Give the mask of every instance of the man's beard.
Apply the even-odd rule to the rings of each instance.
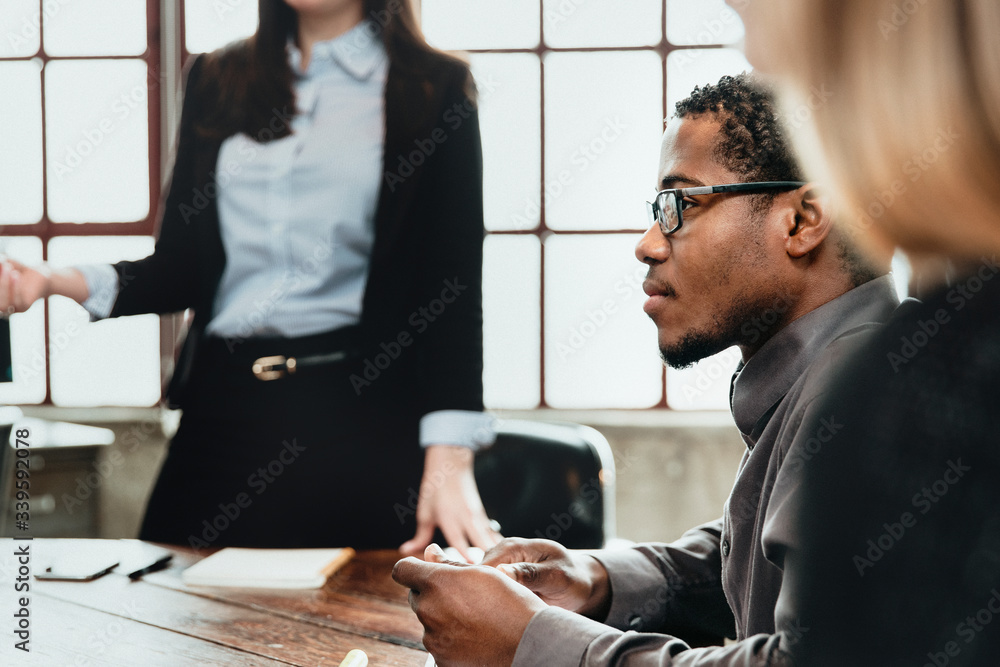
[[[663,362],[672,368],[679,370],[689,368],[699,361],[724,350],[729,346],[719,341],[719,337],[709,332],[687,332],[680,341],[672,345],[660,348],[660,355]]]
[[[721,352],[733,345],[739,344],[745,337],[745,323],[752,321],[753,317],[766,309],[766,298],[760,298],[753,301],[743,298],[736,298],[730,305],[729,310],[721,319],[717,319],[713,328],[686,332],[678,342],[668,346],[660,346],[660,355],[663,362],[672,368],[680,370],[691,367],[700,360]]]

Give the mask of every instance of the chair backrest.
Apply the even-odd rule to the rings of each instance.
[[[615,471],[613,455],[606,439],[595,429],[577,424],[541,422],[522,420],[501,421],[495,445],[476,454],[475,469],[477,483],[487,514],[500,523],[504,536],[553,539],[570,548],[599,548],[615,535]]]

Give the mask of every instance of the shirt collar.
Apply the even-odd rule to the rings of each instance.
[[[866,323],[886,321],[899,303],[891,276],[883,276],[853,289],[799,318],[782,329],[766,342],[745,364],[741,363],[732,381],[730,399],[733,416],[737,426],[748,442],[755,442],[763,430],[762,421],[766,422],[773,409],[821,352],[834,340],[848,331]]]
[[[314,43],[307,73],[301,72],[302,53],[296,45],[293,37],[289,37],[287,49],[290,63],[295,73],[301,78],[312,76],[318,73],[327,71],[332,67],[338,67],[359,81],[367,80],[387,55],[381,40],[379,27],[370,20],[364,20],[349,31],[332,39]]]

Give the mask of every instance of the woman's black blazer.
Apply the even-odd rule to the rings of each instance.
[[[479,124],[467,67],[447,57],[427,55],[421,61],[390,62],[385,93],[385,143],[382,180],[375,219],[375,235],[361,317],[361,360],[355,375],[356,392],[393,402],[393,409],[413,415],[439,409],[482,410],[482,306],[481,289],[483,228],[482,159]],[[158,237],[154,252],[143,260],[118,262],[119,293],[110,316],[195,310],[193,323],[179,356],[166,398],[172,406],[183,406],[184,389],[199,350],[226,260],[219,224],[214,173],[221,141],[204,139],[194,130],[207,102],[198,95],[204,56],[197,56],[188,69],[177,150],[171,181],[160,207]]]

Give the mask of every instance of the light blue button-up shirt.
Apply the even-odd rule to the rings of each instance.
[[[384,46],[367,20],[339,37],[313,45],[309,63],[303,71],[301,51],[290,41],[287,49],[293,71],[297,113],[291,120],[276,113],[274,123],[292,123],[290,136],[262,143],[240,132],[221,144],[216,169],[220,229],[227,260],[207,329],[210,335],[244,339],[256,336],[305,336],[356,324],[360,321],[381,179],[384,144],[384,91],[389,63]],[[480,413],[449,410],[430,413],[421,420],[421,444],[452,444],[476,447],[492,442],[491,417]],[[81,266],[91,295],[83,305],[96,318],[107,317],[117,295],[117,279],[111,266]]]

